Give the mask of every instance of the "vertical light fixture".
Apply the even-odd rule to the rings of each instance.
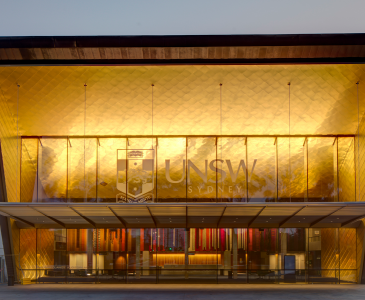
[[[360,163],[360,159],[359,161],[360,155],[359,143],[360,137],[360,116],[359,97],[359,81],[356,82],[357,90],[357,106],[358,128],[357,144],[357,148],[358,146],[357,153],[357,168],[355,168],[359,171],[354,171],[358,173],[358,180],[359,182],[357,192],[358,190],[358,199],[357,201],[361,201],[360,196],[360,186],[361,188],[360,181],[360,175],[361,173],[359,169]],[[356,199],[354,200],[356,201]]]
[[[16,202],[18,202],[18,173],[20,173],[19,166],[19,92],[20,86],[21,85],[17,84],[17,135],[16,144],[17,142],[16,151],[17,158],[16,161]],[[20,191],[20,186],[19,189]],[[20,203],[20,198],[19,201]]]
[[[290,203],[291,201],[291,140],[290,142],[291,136],[291,126],[290,122],[291,112],[291,82],[288,82],[288,90],[289,114],[289,123],[288,127],[289,131],[289,193]]]
[[[84,148],[84,198],[85,196],[84,202],[87,202],[87,198],[86,183],[86,99],[87,101],[86,95],[87,85],[85,82],[84,87],[84,146],[83,144]]]
[[[223,151],[222,142],[222,126],[223,122],[222,109],[222,83],[220,83],[220,158],[222,161],[222,149]],[[220,201],[222,201],[222,196],[223,186],[222,188],[223,182],[223,177],[221,177],[221,182],[220,197]],[[216,171],[216,175],[218,178],[218,174]],[[216,161],[216,164],[218,164],[218,161]],[[218,189],[218,186],[216,186],[216,189]]]
[[[152,119],[151,128],[151,133],[152,137],[151,138],[151,142],[152,144],[151,149],[154,149],[153,145],[153,141],[154,127],[153,129],[154,123],[154,84],[151,84],[151,114]]]

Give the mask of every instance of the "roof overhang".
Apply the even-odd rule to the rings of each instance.
[[[167,204],[163,203],[143,204],[89,203],[0,203],[0,214],[17,220],[21,228],[163,228],[252,228],[325,228],[358,227],[358,221],[365,217],[365,203],[356,202],[328,203],[301,202],[301,203],[191,203],[184,204],[176,203]]]
[[[289,34],[285,35],[201,35],[179,36],[100,36],[16,37],[0,37],[0,65],[85,65],[166,64],[227,64],[318,63],[363,63],[365,59],[365,34]]]

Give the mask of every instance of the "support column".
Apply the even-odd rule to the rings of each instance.
[[[281,233],[281,257],[280,268],[282,271],[285,267],[284,262],[284,258],[287,252],[287,236],[286,229],[281,229],[284,231],[282,232]]]
[[[187,227],[185,230],[185,242],[184,246],[185,260],[185,279],[188,279],[188,272],[187,270],[189,266],[189,254],[188,256],[189,242],[190,239],[189,234],[189,230]]]
[[[93,268],[93,229],[87,229],[87,268],[88,270],[92,270]]]
[[[17,279],[16,265],[14,257],[14,250],[13,246],[12,239],[11,223],[9,217],[0,216],[0,226],[3,243],[5,257],[5,261],[7,270],[8,278],[8,286],[15,282]],[[0,142],[0,202],[8,202],[6,189],[4,168],[3,161],[2,151]]]
[[[140,229],[135,229],[136,235],[135,234],[136,246],[136,279],[140,279]]]
[[[237,279],[237,271],[238,257],[238,253],[237,236],[237,228],[233,228],[232,231],[232,236],[233,260],[233,279]]]

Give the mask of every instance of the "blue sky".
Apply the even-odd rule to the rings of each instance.
[[[365,32],[365,0],[240,0],[186,0],[182,1],[172,0],[118,0],[56,0],[0,0],[0,36],[91,35],[162,35],[211,34],[279,34],[302,33],[354,33]]]

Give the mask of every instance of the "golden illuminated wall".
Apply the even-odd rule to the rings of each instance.
[[[339,231],[340,256],[340,270],[341,268],[340,277],[341,280],[353,282],[357,282],[357,274],[356,270],[357,264],[357,255],[356,251],[357,243],[356,238],[357,240],[356,228],[340,228]]]
[[[2,85],[4,78],[0,77],[0,127],[0,132],[1,146],[4,165],[5,179],[7,190],[7,201],[12,202],[20,201],[19,188],[17,192],[16,186],[20,187],[20,174],[19,170],[20,158],[20,139],[17,139],[17,129],[16,122],[17,118],[16,109],[14,112],[14,104],[16,104],[17,98],[16,93],[7,94],[4,90]],[[13,88],[17,89],[16,83]],[[19,142],[17,151],[17,141]]]
[[[341,228],[337,229],[333,228],[325,228],[321,230],[321,268],[326,270],[321,272],[323,277],[333,277],[340,278],[340,281],[357,282],[357,270],[356,272],[357,264],[357,233],[355,228]]]
[[[339,274],[339,251],[338,234],[338,230],[333,228],[325,228],[321,230],[321,268],[326,270],[322,272],[322,277],[329,277],[338,278]]]
[[[356,267],[357,270],[356,275],[359,283],[361,282],[361,278],[363,270],[364,254],[364,249],[365,229],[365,220],[363,219],[360,224],[358,228],[356,230],[356,240],[357,244],[356,251],[357,262]]]
[[[342,202],[356,201],[355,181],[355,177],[354,142],[355,142],[354,138],[338,138],[338,162],[339,184],[339,201]]]
[[[0,69],[2,122],[1,131],[6,178],[10,201],[19,201],[14,184],[21,181],[16,175],[16,169],[23,169],[22,179],[23,189],[22,201],[27,202],[34,198],[34,171],[38,167],[37,198],[46,201],[53,199],[79,201],[83,198],[96,199],[96,192],[101,200],[114,197],[115,175],[105,168],[105,163],[114,164],[109,154],[125,145],[124,141],[106,141],[88,140],[87,144],[73,139],[73,135],[160,135],[221,135],[330,134],[350,134],[356,132],[357,124],[356,83],[365,71],[364,65],[296,65],[214,66],[202,65],[197,66],[72,66],[8,67]],[[307,175],[301,167],[303,150],[293,144],[290,168],[296,171],[289,176],[286,168],[280,170],[279,178],[275,178],[269,164],[257,166],[257,172],[264,174],[258,178],[251,176],[252,182],[247,180],[250,197],[270,200],[275,197],[303,199],[307,197],[302,178]],[[69,136],[69,149],[66,140],[48,141],[43,138],[42,146],[38,144],[38,164],[34,160],[33,148],[25,144],[18,154],[23,156],[22,166],[16,166],[16,122],[18,112],[20,135],[55,136]],[[309,199],[329,198],[330,191],[322,189],[334,182],[328,172],[331,161],[318,167],[326,174],[309,173]],[[204,183],[205,192],[199,196],[208,200],[215,195],[221,198],[231,198],[248,199],[247,187],[230,191],[222,187],[232,183],[226,181],[218,191]],[[216,145],[207,145],[208,137],[204,142],[192,137],[187,154],[193,159],[207,154]],[[161,198],[169,197],[180,198],[184,197],[183,183],[176,192],[163,188]],[[261,156],[261,160],[273,160],[273,145],[265,150],[269,156]],[[101,162],[96,173],[101,180],[95,183],[93,174],[96,162]],[[179,179],[179,171],[172,165],[172,178]],[[249,164],[253,162],[252,151],[249,147],[247,155]],[[20,85],[19,102],[17,106],[17,84]],[[364,111],[365,105],[360,100],[360,113]],[[364,96],[364,88],[360,85],[360,98]],[[259,191],[255,186],[258,180],[262,183]],[[186,197],[197,198],[197,191]],[[78,175],[83,172],[89,175],[85,178]],[[167,187],[162,180],[157,185]],[[286,177],[289,184],[279,180]],[[289,107],[289,88],[290,81],[290,112]],[[313,157],[309,157],[309,163],[313,162]],[[309,147],[315,143],[309,140]],[[180,150],[176,157],[183,155]],[[278,191],[271,192],[277,186]],[[53,160],[57,153],[57,161]]]
[[[291,81],[291,134],[347,134],[356,132],[357,111],[355,82],[360,79],[365,69],[364,65],[257,65],[215,66],[207,65],[183,66],[68,66],[8,67],[0,69],[0,75],[3,97],[8,101],[11,114],[16,116],[16,83],[20,84],[19,121],[21,135],[83,135],[85,130],[86,135],[144,135],[152,133],[152,83],[154,101],[153,132],[157,135],[177,134],[181,135],[212,134],[288,134],[289,112],[287,83]],[[86,95],[86,125],[84,128],[84,86],[87,82]],[[220,124],[220,97],[222,93],[222,128]]]
[[[21,268],[20,272],[21,278],[25,278],[36,279],[37,259],[36,243],[37,239],[37,229],[20,229],[20,266]]]
[[[20,261],[19,257],[20,249],[20,229],[18,228],[16,223],[15,220],[11,219],[10,218],[11,231],[12,235],[13,249],[14,259],[13,261],[16,267],[16,270],[13,270],[16,272],[17,278],[21,278],[21,275],[19,271],[19,265]]]

